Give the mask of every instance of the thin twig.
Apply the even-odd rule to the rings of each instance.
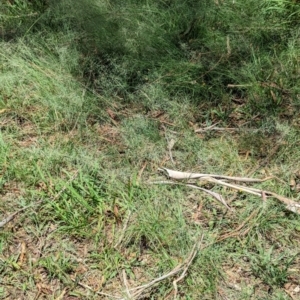
[[[259,114],[258,114],[253,117],[252,117],[250,121],[245,122],[237,127],[217,127],[215,126],[221,122],[218,122],[210,126],[208,126],[203,128],[199,128],[194,130],[195,133],[203,133],[209,131],[217,131],[221,132],[228,131],[234,131],[253,132],[257,132],[261,131],[261,129],[253,128],[244,128],[245,125],[250,123],[253,120],[259,116]]]
[[[230,39],[228,35],[227,36],[226,40],[227,52],[227,53],[228,58],[231,54]]]
[[[91,291],[96,294],[99,295],[112,298],[115,299],[117,299],[121,300],[123,298],[120,296],[116,296],[102,292],[96,291],[91,287],[81,282],[77,282],[76,280],[71,278],[71,280],[77,284],[78,285],[86,289]]]
[[[261,190],[256,189],[252,188],[249,188],[244,186],[233,184],[228,183],[221,180],[218,180],[214,178],[210,177],[204,177],[205,179],[206,180],[210,182],[217,183],[221,185],[235,189],[239,191],[243,191],[257,196],[261,196]]]
[[[172,153],[172,149],[175,143],[175,142],[172,138],[169,142],[168,140],[168,148],[169,154],[171,161],[173,164],[174,166],[175,164]]]
[[[31,17],[36,16],[39,14],[37,13],[28,13],[30,14],[19,15],[13,16],[5,15],[1,15],[1,16],[6,18],[9,19],[17,19],[27,17]]]
[[[175,140],[171,138],[170,140],[167,135],[167,130],[163,124],[162,127],[163,128],[165,132],[165,136],[167,143],[167,147],[170,159],[173,165],[175,165],[174,158],[173,160],[172,150],[175,144]]]
[[[67,288],[64,288],[60,295],[56,298],[54,299],[57,300],[63,300],[65,295],[66,295],[67,291]]]
[[[250,87],[254,85],[252,84],[239,84],[241,85],[237,84],[228,84],[227,87],[230,88],[234,88],[239,87],[237,88],[242,87],[240,88],[246,87]]]
[[[179,184],[195,188],[197,188],[197,186],[188,182],[189,179],[193,179],[204,180],[225,186],[240,191],[246,192],[263,198],[264,199],[271,196],[275,198],[285,204],[287,209],[295,213],[300,214],[300,204],[292,199],[279,195],[273,192],[267,191],[260,189],[229,183],[227,181],[230,180],[235,181],[252,182],[262,182],[274,178],[273,176],[258,180],[253,178],[244,178],[227,176],[223,176],[212,174],[204,174],[192,173],[176,171],[165,168],[159,168],[160,171],[166,172],[169,178],[177,180],[186,180],[186,182],[182,183],[166,181],[150,182],[153,184]],[[219,197],[215,197],[219,200],[223,200]],[[225,201],[220,201],[224,204]],[[222,180],[228,180],[225,182]]]
[[[173,285],[175,290],[175,297],[177,294],[177,283],[183,279],[185,277],[188,270],[193,261],[197,254],[203,239],[203,235],[202,234],[200,241],[197,241],[194,245],[188,257],[184,262],[184,263],[178,265],[171,271],[164,275],[159,277],[144,285],[129,289],[132,293],[133,300],[134,299],[138,299],[145,291],[146,290],[150,288],[159,282],[165,279],[175,275],[181,271],[182,271],[181,275],[176,279],[173,281]]]
[[[260,162],[256,165],[255,164],[254,168],[248,173],[250,177],[251,176],[258,170],[266,165],[267,165],[277,152],[280,146],[282,146],[282,142],[280,141],[278,141],[276,145],[274,147],[268,154],[266,158],[265,158]]]
[[[177,286],[178,282],[184,279],[189,268],[197,254],[199,250],[201,244],[203,240],[204,235],[202,233],[201,239],[196,243],[195,244],[185,264],[187,264],[186,265],[183,271],[179,277],[173,281],[174,291],[174,300],[177,299],[178,288]]]
[[[142,167],[139,172],[137,178],[138,183],[141,179],[143,173],[147,165],[147,161],[145,161],[142,166]]]
[[[251,183],[258,182],[263,182],[265,181],[273,178],[272,176],[261,179],[245,177],[235,177],[222,175],[214,174],[197,173],[176,171],[166,168],[158,168],[158,170],[163,172],[168,175],[169,178],[177,180],[199,179],[203,177],[210,177],[218,179],[222,179],[234,181],[245,182],[253,182]]]
[[[177,266],[172,270],[168,273],[157,278],[146,284],[133,288],[130,289],[130,291],[136,291],[143,290],[147,289],[151,287],[157,283],[167,278],[176,274],[183,269],[183,264],[181,264]]]
[[[201,190],[207,193],[212,196],[224,205],[228,210],[233,211],[233,209],[228,205],[224,199],[220,194],[207,189],[202,188],[194,184],[183,183],[170,181],[156,181],[152,182],[148,182],[151,184],[163,184],[178,185],[190,187],[196,189]]]
[[[26,206],[18,210],[2,220],[0,223],[0,227],[3,227],[8,223],[13,220],[15,216],[19,214],[20,212],[24,211],[29,208],[33,206],[33,204]],[[38,201],[37,203],[34,204],[38,204],[42,201]]]
[[[123,268],[122,272],[123,280],[126,290],[126,293],[128,297],[128,299],[132,299],[132,297],[130,293],[128,284],[126,276],[126,272]]]
[[[123,239],[128,226],[129,221],[132,213],[132,211],[129,211],[127,216],[126,217],[125,222],[123,227],[122,232],[117,242],[114,246],[114,248],[117,248],[121,243]]]
[[[218,127],[210,127],[212,128],[207,127],[206,128],[202,128],[196,129],[193,131],[196,133],[200,133],[210,131],[241,131],[241,129],[239,128],[234,128]]]
[[[208,74],[217,67],[222,60],[225,56],[226,55],[221,55],[218,61],[207,71],[201,75],[202,78]]]
[[[216,123],[211,125],[204,128],[204,130],[210,130],[216,127],[220,122],[220,121]],[[195,129],[195,132],[197,132],[197,129]]]
[[[254,210],[246,219],[246,220],[242,222],[239,226],[232,231],[228,233],[223,234],[222,236],[218,238],[216,242],[219,242],[228,238],[240,235],[239,231],[259,212],[259,210]],[[250,228],[249,228],[242,234],[245,235],[247,233]]]

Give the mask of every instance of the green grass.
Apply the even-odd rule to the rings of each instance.
[[[176,170],[262,178],[271,175],[273,179],[253,186],[299,200],[299,29],[299,4],[295,1],[141,1],[129,1],[125,4],[117,1],[19,1],[6,1],[0,8],[0,186],[0,221],[18,209],[26,208],[0,229],[0,299],[64,299],[97,299],[117,297],[131,299],[126,290],[145,284],[169,272],[184,262],[201,236],[203,240],[195,258],[189,266],[185,277],[178,284],[177,299],[287,299],[299,297],[299,215],[288,210],[278,200],[262,198],[206,183],[200,186],[222,194],[234,211],[227,211],[224,206],[208,195],[181,185],[150,184],[167,178],[157,169],[163,167]],[[176,296],[173,281],[181,275],[177,273],[162,280],[133,299],[172,299]],[[210,130],[197,134],[194,130],[216,124],[225,131]],[[172,161],[168,147],[172,143]],[[290,187],[292,177],[295,181]]]

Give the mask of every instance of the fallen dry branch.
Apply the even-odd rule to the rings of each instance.
[[[254,85],[251,84],[228,84],[227,87],[230,88],[243,87],[241,88],[246,87],[250,87]]]
[[[210,126],[208,127],[195,129],[194,132],[197,133],[202,133],[210,131],[216,131],[220,132],[229,131],[239,131],[242,129],[238,128],[231,128],[227,127],[229,128],[223,127],[212,127]]]
[[[190,254],[190,255],[186,261],[186,265],[183,271],[179,277],[173,281],[174,291],[174,300],[177,299],[178,290],[177,283],[184,279],[190,266],[197,254],[199,250],[203,240],[203,234],[202,236],[198,243],[195,244]]]
[[[159,277],[144,285],[129,289],[128,291],[133,293],[131,295],[132,299],[139,299],[145,291],[152,287],[161,281],[165,279],[173,276],[177,274],[181,271],[182,271],[181,275],[176,279],[173,281],[174,291],[174,299],[178,298],[177,297],[178,290],[177,283],[182,280],[183,280],[186,275],[188,270],[195,258],[199,250],[200,250],[203,239],[203,234],[200,239],[194,245],[187,259],[181,264],[177,266],[171,271],[164,275]],[[126,299],[121,299],[124,300]]]
[[[126,272],[123,268],[122,273],[122,274],[124,285],[126,289],[126,294],[128,298],[129,299],[133,298],[132,297],[130,293],[128,284],[126,274]]]
[[[160,168],[157,170],[164,172],[168,175],[169,178],[177,180],[192,179],[199,179],[202,177],[209,177],[234,181],[245,182],[263,182],[272,178],[274,177],[267,177],[263,179],[252,178],[244,177],[235,177],[222,175],[214,174],[208,174],[185,172],[177,171],[165,168]]]
[[[181,185],[189,187],[196,189],[201,190],[212,196],[224,205],[227,209],[232,210],[228,205],[222,195],[213,191],[200,187],[194,184],[183,183],[170,181],[156,181],[152,182],[149,183],[153,184],[166,184],[177,185]]]
[[[206,246],[201,247],[204,235],[202,235],[200,239],[196,241],[191,251],[186,260],[182,263],[178,265],[171,271],[159,277],[154,279],[148,283],[133,288],[129,288],[127,280],[125,270],[122,271],[122,279],[125,287],[124,294],[126,295],[125,299],[122,295],[112,295],[104,292],[96,291],[91,287],[81,282],[71,278],[71,280],[83,288],[91,291],[98,295],[107,297],[111,299],[126,300],[137,300],[143,298],[145,294],[150,289],[160,282],[177,274],[182,271],[179,277],[173,281],[174,291],[174,299],[178,298],[177,297],[178,290],[177,283],[183,280],[187,273],[199,250],[205,248]]]
[[[195,173],[183,172],[172,170],[165,168],[159,168],[158,170],[163,172],[170,178],[177,181],[163,181],[151,182],[154,184],[178,184],[183,185],[204,191],[215,197],[219,201],[229,209],[230,209],[221,195],[212,191],[204,189],[198,186],[193,182],[189,182],[190,179],[197,180],[202,180],[231,188],[239,191],[244,192],[261,197],[264,201],[268,197],[272,197],[278,200],[286,205],[286,209],[295,213],[300,214],[300,203],[297,202],[291,199],[277,194],[273,192],[260,189],[237,184],[235,183],[228,183],[228,181],[250,183],[257,183],[272,179],[273,177],[267,177],[263,179],[250,178],[244,177],[237,177],[227,176],[215,174],[207,174]],[[178,182],[183,179],[186,182]]]
[[[81,282],[79,282],[76,280],[71,278],[72,281],[83,288],[93,292],[94,293],[100,296],[104,296],[109,298],[110,299],[117,299],[121,300],[122,298],[119,296],[115,296],[104,292],[96,291],[91,287]]]
[[[139,286],[138,287],[129,289],[129,292],[132,292],[132,299],[140,299],[143,293],[144,293],[149,289],[158,283],[177,274],[178,273],[182,270],[184,269],[184,264],[181,264],[177,266],[172,270],[166,274],[163,275],[157,278],[146,284]],[[125,300],[123,297],[121,300]]]
[[[214,124],[210,126],[194,129],[194,132],[197,133],[203,133],[211,131],[224,132],[238,132],[242,131],[251,132],[256,132],[260,131],[259,129],[251,128],[245,128],[241,126],[243,126],[250,122],[246,122],[237,127],[219,127],[215,126],[219,123]]]
[[[217,124],[221,123],[219,122],[218,122],[212,125],[205,127],[194,129],[194,132],[197,133],[204,133],[212,131],[221,132],[242,132],[240,131],[247,132],[259,132],[260,130],[261,129],[251,128],[245,128],[244,126],[249,123],[251,122],[249,121],[242,124],[237,127],[217,127]],[[255,119],[255,118],[260,115],[256,115],[251,119]]]

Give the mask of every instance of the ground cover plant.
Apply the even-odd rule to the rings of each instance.
[[[269,0],[257,1],[130,0],[124,1],[86,0],[82,1],[10,0],[1,2],[0,16],[0,299],[298,299],[300,295],[299,233],[300,229],[299,202],[300,180],[299,150],[300,58],[300,5],[298,1]]]

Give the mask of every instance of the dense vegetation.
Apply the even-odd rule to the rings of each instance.
[[[300,59],[300,2],[295,0],[138,0],[5,0],[0,5],[0,220],[21,209],[9,222],[0,226],[0,299],[103,299],[105,293],[120,299],[170,299],[287,299],[300,297],[299,242],[300,218],[270,197],[247,195],[207,183],[200,185],[215,192],[222,192],[233,210],[229,211],[206,195],[179,186],[155,185],[148,183],[162,177],[156,170],[162,167],[179,170],[247,177],[274,176],[272,180],[256,186],[298,200],[300,173],[299,157]],[[173,285],[180,272],[169,276],[138,294],[133,288],[152,281],[180,265],[187,258],[199,236],[203,237],[198,254],[188,266],[186,276]]]

